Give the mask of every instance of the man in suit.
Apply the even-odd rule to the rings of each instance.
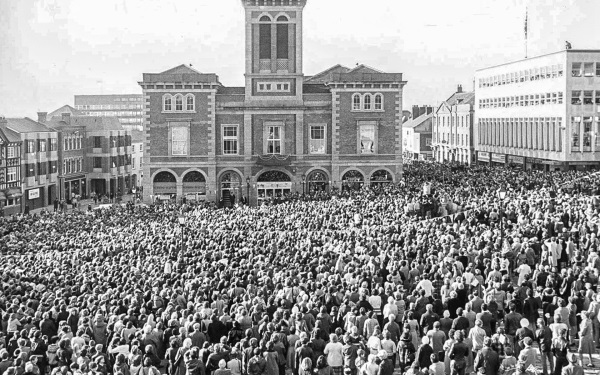
[[[482,327],[486,332],[486,335],[491,337],[496,327],[496,321],[492,313],[488,309],[488,304],[485,303],[481,305],[482,311],[476,315],[476,319],[481,320],[483,324]]]
[[[583,367],[579,366],[577,363],[578,356],[574,353],[569,353],[567,356],[570,365],[563,367],[561,374],[562,375],[583,375],[584,371]]]
[[[491,338],[487,336],[484,340],[484,345],[482,349],[478,352],[474,362],[475,369],[484,368],[486,375],[497,375],[500,367],[500,362],[498,353],[491,348]]]

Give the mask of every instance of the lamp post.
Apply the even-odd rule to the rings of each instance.
[[[181,229],[181,253],[183,253],[184,249],[184,231],[185,223],[186,221],[185,216],[182,215],[178,217],[178,221]]]
[[[499,218],[500,222],[501,242],[501,248],[500,250],[502,251],[504,240],[503,220],[504,208],[504,201],[506,197],[507,193],[506,189],[503,185],[498,191],[498,197],[500,200],[500,213]]]
[[[246,177],[247,189],[247,203],[249,207],[250,205],[250,176]]]
[[[302,184],[302,193],[304,196],[305,192],[306,177],[303,173],[301,182]]]

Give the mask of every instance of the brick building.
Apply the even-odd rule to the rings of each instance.
[[[37,209],[51,204],[58,195],[58,132],[50,127],[29,118],[7,118],[6,127],[19,135],[23,144],[21,148],[21,173],[23,184],[23,201],[24,209]]]
[[[222,200],[226,204],[249,194],[251,203],[256,204],[270,198],[292,192],[358,188],[365,184],[389,183],[398,180],[402,173],[402,91],[405,84],[400,73],[385,73],[364,65],[359,65],[352,69],[338,65],[311,77],[303,75],[302,20],[306,0],[244,0],[246,31],[245,87],[224,87],[216,74],[204,74],[184,65],[156,74],[145,73],[141,82],[144,98],[144,199],[171,199],[186,196],[197,199]]]
[[[22,143],[20,135],[6,127],[7,123],[4,118],[0,118],[0,216],[7,216],[20,213],[22,209],[21,204],[22,204],[21,171],[21,151]]]

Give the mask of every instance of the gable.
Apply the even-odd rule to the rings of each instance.
[[[309,83],[326,83],[330,81],[332,74],[337,73],[347,73],[350,69],[339,64],[338,64],[330,68],[311,77],[304,82]]]
[[[183,64],[182,64],[178,66],[170,69],[159,74],[203,74],[198,71],[187,65]]]
[[[368,66],[363,64],[360,64],[349,72],[350,73],[384,73],[384,72]]]

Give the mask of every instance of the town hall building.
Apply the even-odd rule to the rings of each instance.
[[[302,18],[306,0],[243,0],[246,20],[245,87],[224,87],[216,74],[199,72],[189,66],[181,65],[161,73],[144,73],[140,84],[143,90],[144,116],[144,173],[143,190],[144,200],[201,199],[231,202],[246,198],[254,205],[291,193],[312,193],[334,189],[356,189],[366,185],[393,183],[402,179],[402,96],[405,83],[401,73],[386,73],[364,65],[349,68],[337,65],[313,76],[303,75],[302,32]]]

